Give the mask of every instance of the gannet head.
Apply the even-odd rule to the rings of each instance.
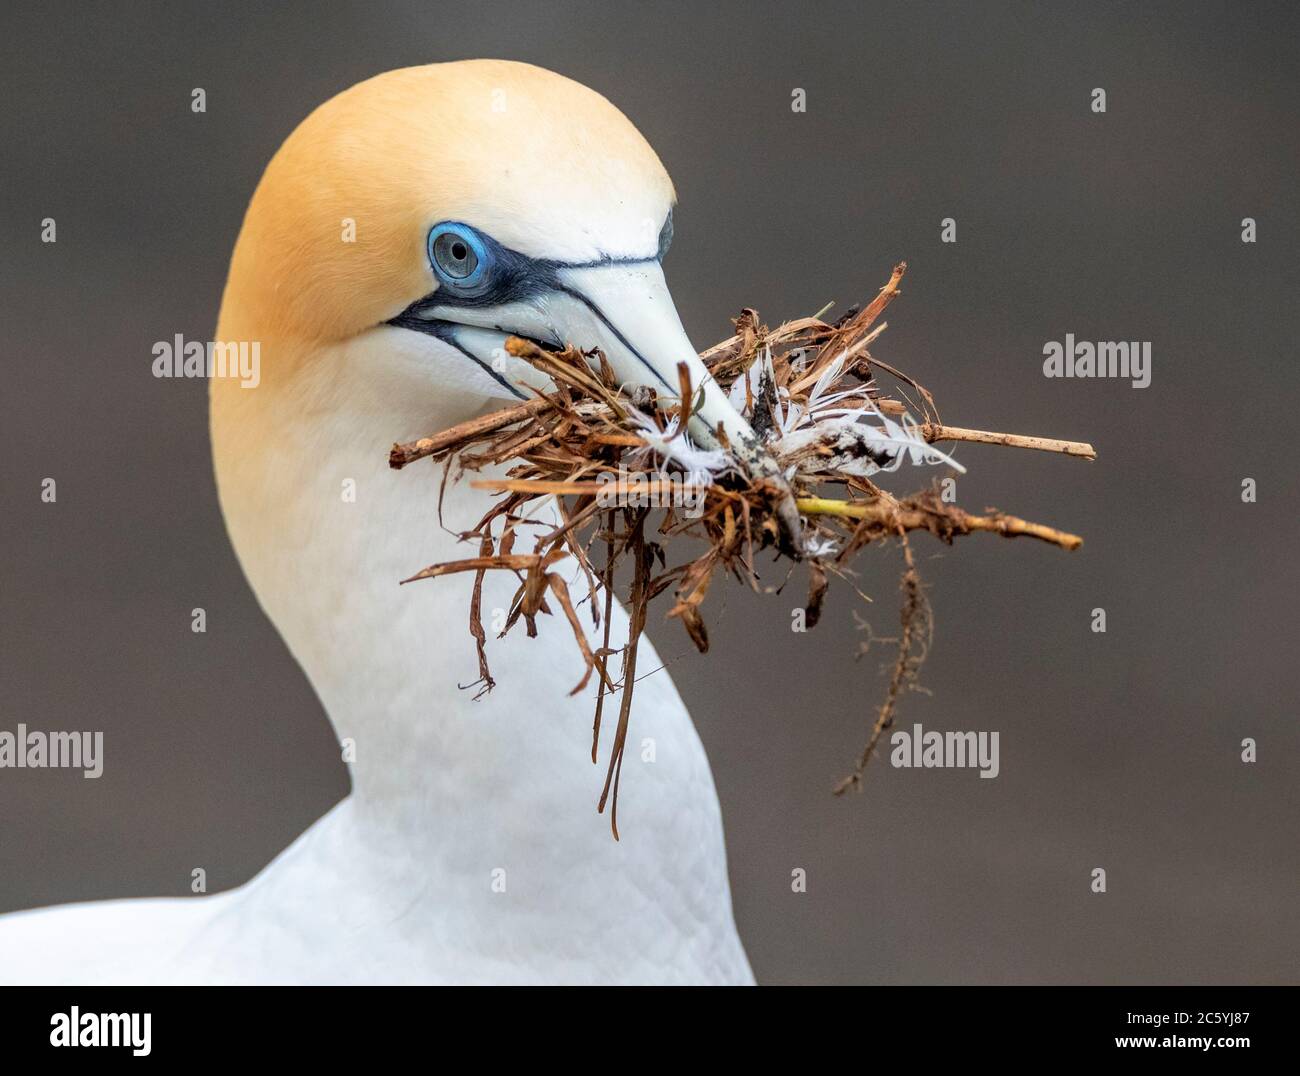
[[[270,164],[250,206],[235,254],[223,309],[222,338],[246,336],[297,342],[281,370],[273,353],[264,358],[263,375],[269,382],[300,375],[315,353],[349,344],[353,362],[399,363],[405,380],[422,379],[433,394],[455,390],[467,399],[525,396],[527,384],[545,384],[533,368],[505,354],[502,344],[512,334],[547,344],[601,348],[624,384],[653,386],[662,398],[680,395],[678,364],[687,363],[693,390],[704,393],[691,425],[694,438],[711,445],[722,430],[743,459],[768,474],[771,467],[750,429],[706,372],[682,327],[660,266],[672,238],[673,185],[655,152],[623,114],[601,95],[569,79],[529,65],[502,61],[466,61],[393,71],[359,84],[321,106],[291,135]]]

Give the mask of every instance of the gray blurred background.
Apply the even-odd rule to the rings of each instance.
[[[1085,534],[1079,553],[978,535],[949,550],[923,535],[914,542],[938,622],[923,695],[905,700],[900,725],[1001,732],[1001,777],[871,764],[864,794],[836,800],[828,791],[855,758],[885,682],[876,656],[854,663],[856,598],[835,587],[824,623],[805,636],[789,632],[789,602],[730,593],[711,604],[712,657],[696,657],[674,623],[654,631],[709,750],[725,816],[737,920],[760,982],[1278,982],[1298,979],[1297,722],[1294,406],[1297,402],[1297,9],[1286,5],[788,5],[507,4],[6,5],[3,14],[3,402],[0,406],[0,727],[105,729],[106,775],[0,769],[0,911],[88,898],[187,893],[191,865],[207,864],[212,890],[242,883],[348,790],[346,773],[317,700],[247,588],[224,533],[211,478],[204,385],[149,376],[154,340],[211,338],[232,243],[259,172],[288,132],[321,100],[382,69],[482,55],[534,61],[595,87],[621,107],[659,151],[681,195],[667,277],[696,344],[720,340],[745,304],[774,321],[871,296],[901,258],[912,266],[876,353],[927,383],[951,424],[1092,440],[1100,462],[964,445],[960,503],[995,506]],[[1153,385],[1044,379],[1041,347],[1070,331],[1079,339],[1153,341]],[[861,562],[876,632],[895,629],[898,557],[885,549]],[[42,477],[58,479],[58,504],[40,503]],[[192,607],[207,608],[208,634],[189,631]],[[790,893],[791,868],[808,871],[808,893]],[[1242,478],[1257,479],[1259,503],[1241,503]],[[207,89],[207,114],[190,112],[192,87]],[[958,243],[940,243],[942,218],[958,221]],[[39,242],[45,216],[57,218],[57,244]],[[1245,216],[1258,219],[1258,243],[1240,242]],[[1095,866],[1109,872],[1105,896],[1088,887]],[[1107,609],[1107,634],[1089,631],[1094,607]],[[1107,90],[1106,115],[1089,110],[1093,87]],[[792,88],[807,90],[807,114],[791,113]],[[1245,736],[1259,743],[1253,766],[1239,759]]]

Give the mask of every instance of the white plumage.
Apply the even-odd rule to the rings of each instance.
[[[590,700],[566,695],[580,671],[565,630],[530,640],[519,633],[491,647],[498,687],[479,701],[456,685],[472,677],[473,651],[463,624],[470,579],[459,577],[398,587],[415,568],[465,554],[438,522],[434,475],[390,472],[385,455],[392,440],[422,435],[475,414],[506,390],[488,362],[467,362],[466,352],[511,331],[605,347],[622,377],[648,377],[694,358],[651,255],[673,191],[653,151],[608,101],[570,81],[525,65],[480,61],[392,72],[356,87],[318,109],[277,153],[253,200],[233,259],[218,338],[261,341],[264,377],[256,390],[213,381],[211,427],[218,488],[231,537],[253,589],[315,688],[340,738],[354,741],[353,792],[244,887],[211,897],[122,901],[25,912],[0,920],[0,979],[12,982],[366,983],[373,982],[751,982],[751,974],[733,923],[719,807],[704,749],[666,672],[641,681],[621,795],[622,842],[592,810],[603,769],[590,764]],[[437,221],[465,222],[521,258],[559,262],[555,292],[514,291],[490,309],[468,302],[444,310],[424,240]],[[451,526],[470,527],[484,511],[484,493],[452,487],[442,513]],[[726,422],[733,437],[748,430],[715,387],[709,387],[701,421]],[[388,323],[424,299],[442,335]],[[484,610],[508,606],[515,583],[488,576]],[[638,762],[641,739],[654,738],[654,762]],[[340,241],[340,224],[354,221],[356,243]],[[342,483],[354,483],[355,501],[340,497]],[[616,609],[615,639],[627,625]]]

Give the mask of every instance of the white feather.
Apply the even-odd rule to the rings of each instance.
[[[733,466],[734,462],[728,453],[720,449],[714,450],[703,449],[693,443],[687,434],[678,435],[679,423],[678,415],[670,417],[665,430],[661,431],[652,419],[637,412],[630,412],[630,416],[637,426],[640,436],[649,443],[651,450],[665,461],[675,463],[693,478],[693,484],[707,485],[712,483],[714,476]],[[647,450],[638,450],[643,457]],[[633,453],[634,458],[639,454]]]
[[[832,450],[833,457],[815,456],[808,469],[822,471],[832,470],[865,477],[882,471],[891,472],[899,469],[905,457],[914,465],[923,464],[932,465],[945,464],[964,474],[966,469],[948,454],[928,443],[916,432],[917,422],[905,413],[901,424],[887,417],[873,404],[868,407],[849,409],[826,409],[817,413],[816,419],[784,436],[774,446],[778,458],[787,458],[815,444]],[[868,454],[887,457],[883,464],[873,459]],[[868,420],[879,421],[879,426],[871,425]]]

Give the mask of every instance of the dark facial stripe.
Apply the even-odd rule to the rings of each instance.
[[[410,329],[438,339],[454,348],[477,365],[486,373],[518,399],[527,401],[528,397],[513,386],[491,366],[461,344],[455,337],[455,327],[452,323],[418,318],[403,314],[387,323],[396,327]]]

